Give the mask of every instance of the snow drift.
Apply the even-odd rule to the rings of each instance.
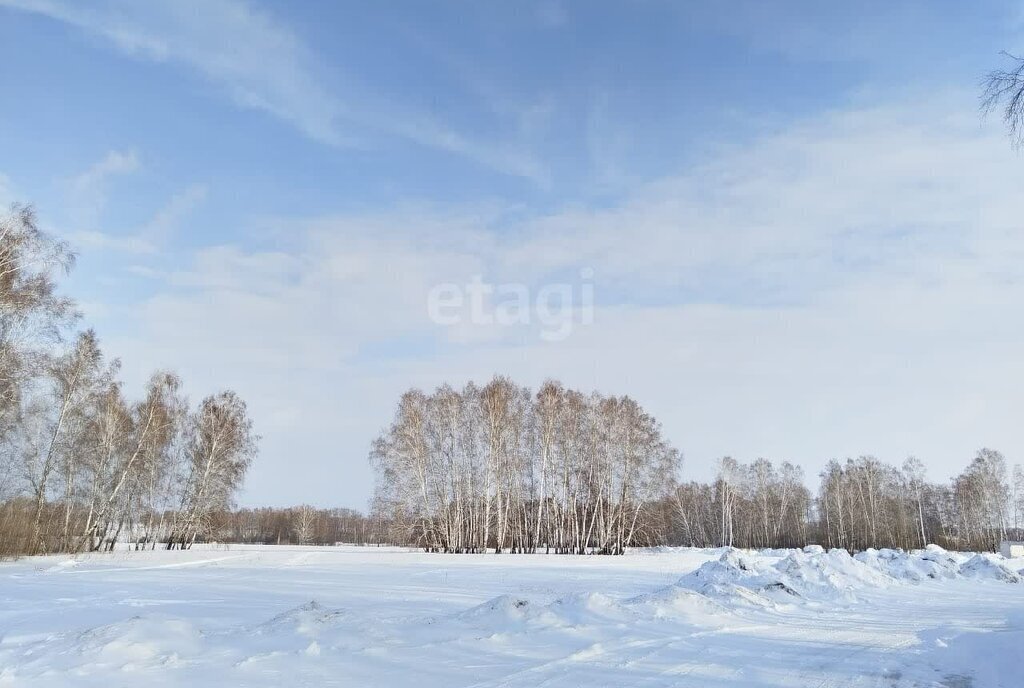
[[[825,550],[819,546],[810,546],[801,550],[791,550],[775,563],[767,563],[763,558],[748,556],[738,550],[726,550],[717,560],[705,563],[693,572],[681,578],[677,585],[711,598],[726,599],[734,603],[766,606],[799,602],[855,602],[858,591],[923,581],[961,578],[1016,583],[1022,582],[1022,577],[992,557],[976,553],[970,559],[952,553],[931,544],[926,550],[910,553],[900,550],[870,549],[852,556],[844,549]]]

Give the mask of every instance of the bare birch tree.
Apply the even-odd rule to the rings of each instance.
[[[318,514],[315,508],[305,503],[293,509],[292,520],[292,527],[296,541],[299,545],[306,545],[313,541],[315,534],[315,527]]]
[[[200,534],[210,532],[211,518],[217,511],[230,509],[233,494],[240,484],[257,451],[258,437],[254,434],[245,403],[233,392],[227,391],[206,398],[187,420],[184,444],[185,458],[188,472],[180,505],[167,545],[168,549],[189,549]]]

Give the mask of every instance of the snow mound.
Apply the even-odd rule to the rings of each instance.
[[[130,670],[171,665],[177,662],[180,655],[185,655],[195,652],[201,645],[201,633],[190,621],[159,616],[144,617],[136,616],[119,622],[86,630],[68,641],[66,647],[78,655],[87,657],[91,667],[98,670],[115,668],[121,670]]]
[[[962,555],[949,552],[936,545],[928,545],[924,550],[911,553],[902,550],[882,549],[869,549],[857,554],[854,559],[870,568],[885,574],[897,582],[920,582],[926,580],[945,580],[961,578],[980,580],[993,580],[1011,583],[1021,582],[1021,576],[1000,562],[981,554],[971,555],[969,559]]]
[[[78,567],[80,564],[79,560],[75,559],[67,559],[47,568],[41,570],[45,573],[56,573]]]
[[[1004,565],[981,554],[977,554],[960,566],[959,573],[962,577],[977,580],[994,580],[1009,583],[1022,583],[1022,577]]]
[[[281,613],[255,627],[252,631],[256,634],[262,634],[284,632],[297,633],[301,635],[313,635],[320,629],[340,619],[343,614],[342,610],[333,610],[324,608],[315,599],[311,601]]]
[[[525,619],[531,611],[529,601],[508,595],[501,595],[469,609],[459,614],[459,618],[470,620],[485,618],[500,617],[516,619]]]
[[[629,599],[624,604],[654,618],[680,620],[697,625],[712,625],[724,616],[732,616],[732,612],[716,600],[687,588],[675,584]]]
[[[774,599],[781,601],[800,595],[788,585],[774,568],[761,565],[758,561],[746,557],[736,550],[730,549],[722,553],[718,560],[704,563],[696,570],[680,579],[677,585],[683,588],[689,589],[711,598],[717,598],[764,607],[772,605]]]
[[[635,617],[635,613],[616,600],[604,594],[591,592],[573,594],[556,600],[546,607],[546,611],[553,615],[565,625],[574,626],[597,623],[606,623],[610,621],[626,621]]]
[[[785,583],[805,598],[832,599],[838,597],[852,600],[854,591],[865,588],[887,586],[892,582],[890,577],[855,559],[845,549],[833,549],[827,552],[814,550],[810,553],[795,551],[779,562],[774,567],[782,576]]]
[[[737,550],[728,548],[717,560],[703,563],[698,569],[684,577],[681,581],[696,583],[700,587],[710,585],[735,583],[755,579],[762,575],[763,571],[758,561],[747,557]]]
[[[943,570],[955,575],[964,559],[963,555],[951,553],[937,545],[929,544],[923,552],[917,553],[916,556],[925,561],[932,562]],[[951,576],[937,576],[940,577],[953,577]]]
[[[957,559],[941,548],[911,554],[902,550],[885,548],[878,550],[870,548],[853,557],[858,561],[899,581],[906,582],[919,582],[929,579],[951,579],[957,577],[959,566]]]
[[[548,607],[538,606],[523,598],[504,594],[455,615],[455,619],[478,628],[489,628],[498,631],[520,629],[524,626],[559,626],[565,623]]]
[[[893,577],[869,561],[856,560],[846,550],[836,549],[827,551],[815,545],[805,550],[792,550],[780,560],[770,565],[748,557],[734,550],[725,552],[717,561],[708,562],[692,573],[680,579],[678,585],[710,597],[763,606],[794,603],[799,601],[832,602],[855,602],[857,590],[889,586],[894,583]]]

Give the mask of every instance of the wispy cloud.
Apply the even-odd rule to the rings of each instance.
[[[170,199],[139,232],[140,238],[153,245],[158,246],[166,243],[182,221],[206,199],[208,193],[207,186],[200,184],[193,184],[173,195]]]
[[[475,161],[489,168],[527,179],[544,188],[549,187],[551,182],[550,174],[545,166],[529,153],[514,145],[486,143],[467,137],[431,118],[406,117],[396,118],[382,114],[378,121],[384,124],[389,130],[421,145],[456,154]]]
[[[110,41],[124,54],[143,60],[184,64],[221,88],[240,107],[262,111],[289,124],[309,138],[333,146],[361,145],[375,132],[464,157],[490,169],[544,183],[546,176],[539,162],[510,144],[471,138],[420,112],[396,118],[397,109],[384,98],[357,94],[339,94],[326,87],[318,74],[319,65],[306,44],[276,17],[242,0],[162,0],[144,3],[121,0],[81,3],[64,0],[0,0],[0,5],[48,16]]]
[[[72,232],[68,237],[73,243],[80,247],[96,248],[136,254],[153,254],[168,243],[184,219],[191,213],[206,199],[207,189],[204,185],[193,184],[172,196],[164,206],[160,208],[148,222],[134,231],[115,233],[90,229],[85,229]]]
[[[623,162],[630,158],[631,142],[628,128],[616,124],[610,112],[610,96],[606,91],[596,95],[587,114],[584,133],[592,170],[596,183],[603,187],[618,189],[629,188],[638,181],[629,175]]]
[[[343,143],[335,121],[342,109],[341,103],[318,84],[308,65],[310,58],[299,39],[268,15],[235,0],[188,0],[140,3],[111,0],[88,4],[58,0],[0,0],[0,4],[45,15],[107,39],[125,54],[142,59],[185,64],[224,89],[241,106],[262,110],[290,123],[311,138],[332,144]]]
[[[73,211],[73,222],[78,231],[94,231],[107,202],[110,181],[113,177],[129,174],[138,170],[140,165],[137,154],[133,151],[109,151],[103,158],[92,165],[88,169],[71,179],[69,183],[69,193],[70,205]]]

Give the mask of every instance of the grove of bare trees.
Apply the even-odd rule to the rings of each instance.
[[[671,496],[667,521],[668,541],[698,546],[779,547],[801,546],[809,541],[809,513],[812,503],[810,493],[804,485],[803,470],[787,462],[778,467],[762,457],[747,466],[727,456],[719,461],[716,480],[712,483],[687,482],[677,486]]]
[[[190,411],[178,376],[163,370],[152,375],[139,402],[126,399],[118,375],[120,362],[106,358],[94,331],[86,329],[67,339],[78,321],[73,302],[57,294],[56,276],[73,265],[69,248],[40,230],[30,207],[16,206],[0,217],[0,556],[109,549],[121,538],[155,547],[158,540],[170,547],[187,547],[210,530],[210,514],[229,508],[256,450],[256,438],[243,401],[230,391],[210,396]]]
[[[658,423],[631,398],[586,395],[549,381],[535,394],[500,376],[481,388],[471,383],[459,391],[446,386],[429,395],[413,390],[402,396],[393,424],[374,443],[371,458],[378,475],[375,505],[393,523],[429,550],[452,552],[594,552],[621,553],[628,544],[659,541],[660,536],[651,530],[651,509],[670,494],[679,461],[678,453],[663,440]]]
[[[806,489],[801,468],[785,462],[778,468],[763,458],[746,465],[727,458],[720,460],[715,481],[709,484],[689,482],[677,486],[664,518],[665,543],[704,546],[726,545],[747,548],[799,547],[811,543],[857,551],[872,547],[915,549],[933,542],[949,549],[995,551],[1002,539],[1024,537],[1024,470],[1017,465],[1011,475],[1001,453],[983,448],[962,472],[947,483],[928,481],[924,464],[913,456],[897,466],[885,463],[872,456],[828,462],[820,474],[817,495]]]
[[[813,543],[856,551],[871,547],[918,548],[934,542],[951,549],[994,550],[1002,539],[1024,535],[1024,471],[1018,465],[1010,475],[1003,455],[985,448],[948,484],[929,482],[923,462],[911,457],[896,467],[871,456],[829,462],[821,473],[817,495],[807,488],[803,469],[789,462],[776,464],[762,457],[746,465],[729,457],[719,460],[713,482],[678,482],[679,454],[662,438],[659,424],[632,399],[581,394],[550,380],[535,394],[499,376],[485,386],[468,385],[459,391],[445,385],[429,395],[415,389],[402,396],[394,421],[375,442],[370,457],[377,476],[374,513],[389,529],[388,540],[442,552],[495,552],[620,553],[628,546],[659,544],[756,548],[798,547]]]

